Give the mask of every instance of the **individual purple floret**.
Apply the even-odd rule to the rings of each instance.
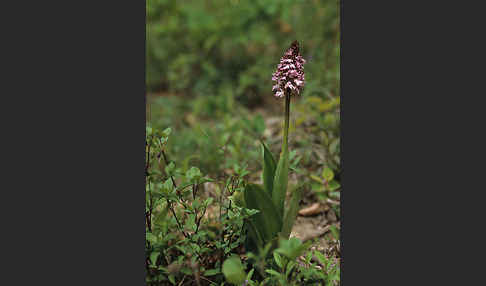
[[[306,62],[300,54],[299,49],[299,45],[297,41],[294,41],[291,45],[289,49],[285,52],[278,65],[276,71],[272,75],[272,79],[275,83],[272,89],[272,91],[276,97],[283,97],[285,94],[285,90],[289,90],[290,94],[293,92],[299,94],[303,87],[305,82],[304,75],[304,63]]]

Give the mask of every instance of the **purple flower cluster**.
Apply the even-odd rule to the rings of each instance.
[[[304,77],[304,69],[303,65],[306,62],[300,54],[298,42],[294,41],[281,59],[276,71],[272,75],[272,79],[275,83],[272,89],[276,97],[283,97],[285,94],[285,90],[293,91],[299,94],[303,87],[305,82]]]

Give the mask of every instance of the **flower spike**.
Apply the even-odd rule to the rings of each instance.
[[[279,63],[276,70],[272,75],[272,79],[275,83],[272,88],[272,91],[276,97],[283,97],[286,90],[291,94],[293,90],[293,92],[299,95],[304,86],[305,81],[304,78],[304,65],[306,61],[303,58],[300,54],[298,41],[294,41],[284,54]]]

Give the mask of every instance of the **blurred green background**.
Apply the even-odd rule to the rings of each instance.
[[[299,40],[302,55],[308,61],[305,65],[305,85],[303,93],[292,101],[291,147],[294,152],[294,165],[307,177],[327,166],[333,169],[339,178],[339,144],[340,36],[339,1],[297,0],[246,0],[200,0],[196,1],[148,0],[146,7],[146,55],[147,123],[155,128],[172,127],[174,131],[170,143],[169,153],[173,159],[199,166],[202,171],[216,176],[237,164],[246,164],[253,169],[258,169],[260,151],[257,139],[264,139],[276,155],[279,151],[281,138],[280,127],[283,101],[273,97],[271,90],[272,86],[271,77],[280,58],[293,40]]]

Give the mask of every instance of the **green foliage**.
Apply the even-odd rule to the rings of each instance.
[[[264,188],[266,192],[270,197],[272,196],[274,179],[275,175],[276,165],[275,160],[272,154],[268,149],[264,143],[262,141],[263,154],[264,160],[263,172],[263,176]]]
[[[310,174],[310,178],[314,181],[312,187],[314,191],[318,196],[321,200],[325,200],[329,198],[332,199],[336,199],[336,200],[340,199],[340,190],[341,186],[339,182],[336,180],[334,172],[330,168],[325,166],[322,171],[321,176],[311,175]],[[338,215],[339,213],[339,208],[336,208]]]
[[[263,245],[273,240],[282,229],[282,219],[273,203],[271,198],[260,186],[252,184],[248,184],[244,191],[244,197],[247,209],[255,209],[260,212],[251,218],[251,228],[256,230],[258,236],[261,240],[256,237],[253,237],[254,242],[258,242],[259,246],[263,247]]]
[[[276,168],[274,180],[273,184],[272,199],[275,205],[280,216],[283,216],[285,199],[287,191],[288,180],[289,164],[289,153],[288,148],[282,148],[282,152],[281,154]]]
[[[289,237],[296,217],[299,209],[299,203],[302,197],[302,193],[300,189],[301,188],[294,188],[296,189],[292,192],[292,196],[288,203],[287,207],[284,212],[283,223],[283,225],[281,235],[282,237],[287,238]]]
[[[146,181],[146,241],[147,285],[178,285],[184,280],[200,281],[201,285],[221,285],[229,283],[236,285],[308,285],[314,283],[336,283],[339,279],[339,266],[320,253],[313,253],[325,267],[320,270],[309,260],[299,264],[297,260],[299,256],[312,254],[308,249],[310,242],[304,244],[295,238],[275,240],[282,229],[287,233],[293,222],[282,222],[268,193],[260,186],[246,183],[244,179],[250,172],[245,164],[234,164],[232,175],[221,181],[210,179],[199,168],[194,166],[182,169],[177,162],[168,160],[167,149],[172,141],[172,128],[162,130],[146,126]],[[258,244],[262,247],[255,253],[247,251],[247,259],[240,259],[241,249],[251,232],[245,225],[253,227],[261,238]],[[294,216],[301,193],[298,189],[293,191],[284,216],[285,220]],[[206,183],[214,184],[216,188],[215,193],[211,196],[199,191]],[[215,219],[204,216],[211,206],[219,208],[219,216]],[[237,204],[238,198],[244,203]]]
[[[188,170],[191,164],[197,164],[202,172],[216,177],[224,171],[231,168],[236,164],[246,164],[250,167],[255,168],[259,165],[258,158],[261,152],[256,148],[257,141],[262,135],[265,125],[261,116],[251,116],[247,110],[239,109],[232,114],[226,112],[220,117],[216,116],[210,119],[204,118],[194,112],[194,102],[189,103],[183,98],[162,96],[149,98],[148,114],[150,125],[155,129],[161,129],[171,125],[176,133],[167,144],[167,155],[181,162],[180,168],[184,173]]]
[[[297,187],[292,194],[292,198],[289,202],[286,209],[284,208],[288,177],[288,149],[284,147],[284,152],[280,157],[277,167],[275,167],[275,161],[271,153],[262,141],[261,141],[263,152],[263,179],[264,183],[263,187],[253,184],[247,184],[244,190],[244,204],[246,208],[258,210],[260,212],[252,217],[247,225],[249,244],[250,248],[261,250],[265,244],[276,242],[279,236],[288,238],[289,236],[298,211],[298,207],[301,197],[301,192]]]
[[[312,96],[306,98],[303,102],[296,107],[299,117],[296,124],[300,125],[306,122],[314,124],[308,131],[319,135],[318,139],[324,148],[325,154],[325,164],[336,173],[340,173],[340,97],[329,97],[324,99],[320,97]]]
[[[223,228],[216,228],[210,227],[210,221],[205,216],[208,209],[215,201],[214,197],[203,197],[199,189],[203,187],[205,182],[216,182],[205,176],[198,167],[192,167],[183,173],[174,161],[169,161],[166,152],[171,132],[170,128],[160,131],[149,126],[146,129],[146,232],[147,280],[148,284],[167,283],[174,284],[182,279],[182,275],[188,275],[193,273],[196,261],[201,261],[215,253],[222,252],[223,258],[236,250],[245,241],[245,235],[242,230],[244,221],[257,212],[232,205],[229,200],[219,202],[221,212],[220,221]],[[246,169],[238,166],[238,174],[228,179],[232,184],[223,190],[220,199],[224,198],[223,192],[229,192],[234,193],[241,188],[242,181],[240,175],[245,175]],[[208,264],[198,266],[197,271],[206,275],[222,278],[221,269],[221,264]]]
[[[238,268],[240,278],[244,277],[242,271],[250,269],[246,277],[246,285],[338,285],[340,279],[339,265],[335,261],[316,251],[309,251],[310,242],[304,243],[294,237],[289,240],[283,239],[279,240],[279,247],[272,251],[269,243],[260,254],[248,253],[248,264],[245,269],[244,264],[238,264],[239,258],[230,258],[235,265],[235,272]],[[305,255],[305,259],[297,258]]]
[[[223,263],[223,265],[222,270],[227,281],[235,285],[240,285],[244,282],[246,277],[246,273],[244,272],[244,268],[238,256],[233,256],[229,258]]]
[[[302,244],[302,243],[299,239],[295,238],[292,238],[288,240],[280,240],[280,247],[275,250],[276,252],[281,254],[288,258],[289,260],[293,260],[297,257],[301,255],[303,251],[309,247],[311,242],[307,242],[306,244]]]

